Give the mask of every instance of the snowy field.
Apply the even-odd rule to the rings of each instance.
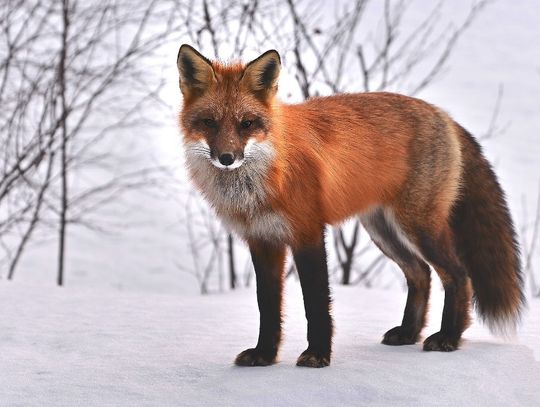
[[[540,303],[536,301],[525,318],[519,341],[504,342],[492,337],[476,322],[466,333],[462,349],[453,353],[423,352],[420,344],[401,347],[389,347],[378,343],[383,333],[400,322],[405,295],[387,291],[334,287],[336,332],[332,365],[324,370],[294,367],[296,358],[305,347],[305,326],[299,287],[292,280],[287,286],[285,336],[280,362],[272,367],[240,368],[232,365],[235,354],[256,342],[258,318],[255,295],[251,290],[207,297],[107,292],[103,293],[79,289],[44,289],[28,285],[0,286],[0,352],[2,359],[0,370],[0,405],[5,406],[279,406],[437,405],[458,406],[539,406],[540,384],[540,353],[533,354],[540,346]],[[437,330],[441,304],[434,300],[431,322],[425,334]]]

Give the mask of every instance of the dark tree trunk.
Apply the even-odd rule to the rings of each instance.
[[[352,257],[348,256],[347,257],[348,260],[346,262],[341,264],[342,271],[342,275],[341,284],[346,285],[350,285],[351,281]]]
[[[60,53],[60,58],[58,70],[58,78],[62,112],[61,123],[61,155],[60,159],[61,171],[61,202],[59,226],[58,270],[57,283],[61,287],[64,283],[65,257],[68,201],[67,170],[67,144],[68,140],[67,119],[66,86],[66,71],[67,49],[67,43],[69,24],[69,0],[63,0],[62,7],[63,22],[62,31],[62,45]]]
[[[228,234],[228,255],[229,263],[230,283],[230,287],[233,291],[236,287],[237,279],[234,258],[234,242],[232,234]]]
[[[340,227],[335,231],[334,236],[335,250],[338,257],[338,261],[342,272],[341,284],[346,285],[351,284],[351,276],[354,260],[356,247],[358,243],[358,238],[360,230],[360,222],[356,219],[350,244],[347,244],[342,227]]]

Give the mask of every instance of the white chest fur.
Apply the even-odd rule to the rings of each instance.
[[[257,239],[275,242],[289,243],[291,238],[291,232],[289,223],[282,214],[272,211],[268,211],[257,214],[245,222],[237,221],[227,216],[221,216],[221,218],[226,227],[234,231],[241,236],[247,239]]]

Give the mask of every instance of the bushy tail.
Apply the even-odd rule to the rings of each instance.
[[[474,291],[474,303],[476,310],[492,332],[496,334],[509,335],[513,334],[520,319],[520,315],[525,305],[525,299],[523,291],[523,279],[520,261],[520,255],[513,224],[505,199],[504,194],[490,165],[483,155],[481,148],[474,138],[464,129],[460,129],[463,161],[463,184],[460,198],[453,211],[452,222],[458,253],[471,278]]]

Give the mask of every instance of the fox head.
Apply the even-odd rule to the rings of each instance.
[[[223,64],[207,59],[192,47],[185,44],[180,47],[177,60],[181,90],[184,102],[180,118],[188,157],[206,160],[216,168],[225,171],[238,169],[257,157],[266,142],[271,130],[271,110],[276,92],[281,63],[279,54],[274,50],[268,51],[246,65],[238,64]]]

